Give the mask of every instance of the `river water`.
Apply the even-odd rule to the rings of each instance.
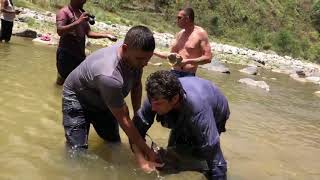
[[[55,59],[55,47],[50,47],[34,44],[28,39],[13,37],[12,42],[8,44],[0,43],[0,146],[0,179],[65,180],[136,179],[170,179],[174,180],[183,179],[205,179],[201,174],[194,172],[182,172],[175,174],[145,174],[140,171],[135,164],[133,155],[130,151],[125,134],[121,131],[122,143],[117,145],[104,143],[91,127],[89,142],[89,153],[79,158],[70,158],[69,154],[65,152],[65,142],[62,124],[61,103],[61,88],[54,84],[56,76]],[[231,111],[231,116],[227,124],[227,132],[221,136],[222,149],[228,162],[228,179],[235,180],[303,180],[320,180],[320,98],[313,94],[320,87],[312,84],[303,84],[290,79],[287,75],[278,74],[266,71],[261,71],[261,75],[253,78],[266,81],[270,86],[270,92],[246,86],[237,82],[239,78],[249,77],[237,71],[243,66],[231,65],[226,65],[232,70],[230,75],[212,72],[202,69],[198,70],[198,75],[210,80],[220,87],[229,100]],[[150,130],[150,134],[159,145],[165,146],[168,136],[168,130],[156,125]],[[166,69],[170,67],[165,65],[160,67],[148,66],[144,73],[144,80],[147,75],[158,69]],[[154,58],[153,62],[160,61]]]

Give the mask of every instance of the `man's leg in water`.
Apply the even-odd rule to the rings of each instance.
[[[86,120],[85,116],[85,112],[82,106],[78,100],[77,99],[75,95],[67,95],[64,91],[63,96],[63,123],[65,132],[66,142],[69,147],[74,150],[83,150],[88,148],[88,136],[90,125],[89,121]]]
[[[119,133],[119,126],[118,122],[109,109],[108,111],[94,112],[89,112],[90,120],[96,131],[99,136],[106,141],[111,142],[119,142],[121,141]]]
[[[219,144],[218,142],[217,147],[218,145],[217,150],[215,154],[215,156],[213,160],[207,160],[208,167],[209,169],[207,173],[206,171],[206,176],[208,180],[227,180],[227,164],[225,160],[222,152],[220,146],[220,142]]]

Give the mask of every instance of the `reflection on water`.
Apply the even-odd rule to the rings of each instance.
[[[84,179],[164,179],[204,179],[201,174],[190,172],[161,176],[155,174],[143,174],[135,165],[134,158],[128,145],[126,137],[122,131],[122,144],[104,144],[91,128],[89,142],[89,153],[77,160],[69,158],[66,154],[64,144],[64,134],[61,119],[61,88],[54,85],[56,76],[55,63],[55,48],[38,45],[34,45],[30,40],[13,38],[12,43],[8,44],[0,43],[0,129],[2,133],[0,140],[1,145],[0,152],[0,179]],[[314,91],[320,90],[320,87],[312,84],[303,84],[294,81],[285,75],[278,74],[262,71],[261,76],[253,77],[259,80],[265,80],[270,86],[270,92],[268,93],[261,89],[248,87],[236,81],[247,76],[238,72],[241,67],[229,65],[231,71],[230,75],[211,72],[202,69],[198,70],[198,75],[211,80],[220,87],[230,101],[231,113],[227,133],[222,135],[222,146],[225,156],[229,163],[228,177],[232,180],[246,180],[250,179],[271,180],[286,179],[299,180],[303,179],[314,180],[320,179],[320,131],[320,98],[314,95]],[[155,124],[149,133],[158,144],[164,146],[168,137],[168,131]],[[150,73],[158,69],[168,69],[168,66],[155,67],[150,65],[144,72],[144,79]]]

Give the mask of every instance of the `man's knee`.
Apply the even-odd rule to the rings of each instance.
[[[65,131],[66,143],[69,148],[74,149],[87,149],[88,147],[88,139],[89,125],[85,124],[81,124],[77,126],[64,126]]]

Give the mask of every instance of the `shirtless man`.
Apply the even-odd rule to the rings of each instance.
[[[194,24],[194,12],[192,8],[186,8],[178,12],[177,19],[177,25],[182,29],[176,36],[171,48],[171,53],[177,56],[182,58],[182,61],[173,65],[172,72],[178,77],[191,76],[195,76],[198,65],[206,64],[211,62],[212,56],[211,48],[208,40],[208,36],[206,31],[202,28]],[[164,59],[168,58],[170,54],[161,52],[155,52],[154,55]]]

